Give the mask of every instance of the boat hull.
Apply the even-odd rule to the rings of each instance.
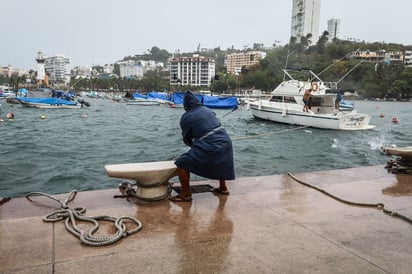
[[[249,102],[248,107],[254,117],[275,122],[288,124],[299,125],[317,128],[339,130],[365,130],[374,128],[376,126],[369,125],[370,120],[370,116],[366,114],[360,114],[355,111],[348,113],[344,113],[340,112],[324,114],[319,114],[311,112],[306,112],[293,108],[287,108],[287,105],[279,106],[269,102],[265,104],[263,101],[256,102]]]
[[[128,105],[133,105],[148,106],[152,106],[156,105],[156,106],[160,105],[160,103],[155,101],[137,101],[133,102],[129,102],[125,103]]]
[[[81,108],[81,104],[51,104],[39,103],[29,102],[22,100],[20,100],[21,105],[27,107],[35,108],[50,109],[77,109]]]

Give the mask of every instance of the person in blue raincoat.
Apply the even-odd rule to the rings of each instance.
[[[232,142],[226,131],[221,125],[214,112],[208,108],[202,105],[198,98],[191,91],[186,91],[183,104],[185,111],[180,120],[180,127],[182,131],[183,142],[190,147],[189,151],[181,155],[175,162],[177,168],[177,172],[182,189],[181,193],[169,199],[176,202],[180,201],[189,202],[193,199],[190,190],[190,173],[210,179],[219,180],[219,187],[211,190],[216,194],[228,195],[229,193],[225,180],[235,180]]]

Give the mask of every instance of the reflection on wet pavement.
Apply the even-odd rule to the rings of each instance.
[[[396,176],[395,183],[392,185],[383,189],[382,192],[383,194],[397,196],[405,196],[412,195],[412,175],[404,174],[397,174]]]

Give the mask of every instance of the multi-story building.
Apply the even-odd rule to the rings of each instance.
[[[328,32],[329,34],[328,39],[329,41],[333,41],[333,39],[338,38],[340,25],[340,19],[331,19],[327,21],[328,28]]]
[[[403,63],[404,61],[404,52],[402,51],[387,51],[389,52],[385,52],[384,57],[384,62],[388,64],[393,62],[396,63]]]
[[[55,55],[51,57],[44,57],[44,67],[46,75],[48,75],[49,83],[53,85],[60,85],[62,84],[67,85],[70,81],[70,71],[69,66],[70,62],[68,58],[63,55]]]
[[[412,50],[405,50],[404,57],[404,64],[409,67],[411,67],[412,65]]]
[[[230,74],[238,75],[241,71],[242,67],[248,68],[254,65],[259,63],[260,60],[265,58],[266,57],[266,53],[261,51],[250,51],[246,52],[234,53],[226,55],[225,61],[227,68],[227,73]]]
[[[118,65],[119,63],[120,76],[121,78],[125,77],[129,77],[142,78],[144,74],[143,68],[141,64],[139,62],[135,63],[136,62],[130,60],[128,61],[117,62]]]
[[[350,56],[350,58],[364,60],[371,62],[391,64],[392,63],[402,63],[407,66],[412,66],[412,50],[387,51],[383,49],[376,51],[369,51],[371,50],[359,51],[353,52]]]
[[[112,64],[105,64],[103,67],[103,73],[106,74],[112,74],[114,70],[114,65]]]
[[[26,70],[22,69],[18,69],[14,68],[10,65],[4,67],[0,67],[0,75],[4,77],[21,76],[23,76],[30,77],[29,72]]]
[[[308,34],[312,34],[311,42],[314,44],[318,41],[319,35],[319,28],[320,6],[320,0],[293,0],[293,5],[291,23],[291,37],[296,37],[298,42],[300,42],[301,38]]]
[[[154,71],[158,69],[162,70],[164,67],[164,63],[151,60],[147,61],[142,60],[136,61],[129,60],[129,61],[116,62],[119,64],[120,72],[120,77],[130,77],[143,78],[144,75],[149,71]]]
[[[213,58],[198,56],[200,55],[194,55],[191,57],[173,57],[169,59],[170,77],[170,84],[173,85],[194,86],[209,87],[211,83],[212,79],[215,75],[215,61]]]
[[[360,50],[353,52],[350,56],[350,58],[364,60],[366,59],[367,61],[374,62],[383,62],[385,57],[385,50],[373,51],[367,50],[361,51]]]
[[[82,78],[88,78],[92,76],[92,68],[88,66],[82,66],[84,67],[79,66],[75,66],[72,71],[73,75],[71,75],[77,78],[77,79]]]

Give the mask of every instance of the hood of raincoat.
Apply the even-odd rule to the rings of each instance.
[[[202,105],[198,98],[190,91],[186,91],[185,93],[184,100],[183,104],[185,111],[188,111],[193,109],[197,107]]]

